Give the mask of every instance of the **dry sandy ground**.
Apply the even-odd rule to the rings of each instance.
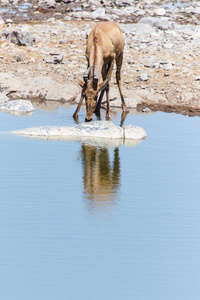
[[[162,68],[149,68],[139,63],[139,58],[145,59],[149,57],[149,52],[145,49],[139,51],[127,43],[124,53],[124,61],[122,71],[122,81],[124,94],[128,98],[134,98],[135,93],[143,99],[137,102],[138,109],[149,107],[152,110],[158,110],[181,113],[191,115],[200,115],[200,82],[198,78],[200,66],[200,55],[197,51],[188,53],[183,51],[177,54],[176,51],[169,51],[169,49],[161,48],[155,53],[156,57],[156,61],[162,62],[166,59],[174,62],[174,67],[169,71]],[[65,33],[62,27],[59,27],[59,20],[55,21],[35,20],[34,21],[24,22],[31,26],[31,31],[37,33],[36,47],[17,46],[4,40],[0,41],[0,64],[1,72],[11,73],[20,78],[29,78],[40,76],[47,76],[53,79],[53,81],[70,86],[76,84],[75,95],[74,100],[80,91],[75,77],[81,77],[86,67],[85,52],[86,36],[84,32],[89,30],[96,25],[94,21],[73,20],[69,21],[61,21],[69,27],[71,34],[65,40]],[[46,63],[45,59],[49,56],[49,52],[62,54],[64,58],[61,64]],[[144,72],[148,72],[150,78],[146,81],[138,81],[138,76]],[[7,25],[1,25],[1,32],[7,29]],[[116,89],[115,79],[113,75],[112,86]],[[14,93],[10,93],[9,98],[16,98]]]

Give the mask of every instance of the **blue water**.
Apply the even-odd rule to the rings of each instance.
[[[32,4],[30,3],[23,3],[20,5],[14,6],[14,8],[13,9],[9,9],[3,8],[0,7],[0,12],[5,13],[10,13],[10,14],[19,16],[19,14],[17,12],[18,10],[23,13],[23,17],[24,19],[28,19],[27,10],[32,7]]]
[[[47,125],[69,125],[75,123],[71,116],[75,107],[61,108],[49,111],[37,108],[30,117],[14,116],[0,112],[0,280],[0,299],[13,300],[33,299],[42,300],[94,300],[122,300],[126,299],[149,300],[196,300],[200,298],[200,128],[200,117],[189,118],[185,116],[161,113],[128,115],[124,124],[135,124],[145,128],[148,138],[136,147],[103,148],[85,145],[78,142],[37,140],[9,134],[8,131],[32,126]],[[117,126],[120,122],[120,112],[112,116],[112,120]],[[80,121],[84,121],[84,109],[80,113]]]
[[[184,7],[182,8],[189,6],[189,4],[187,3],[182,3],[176,2],[178,3],[169,2],[171,3],[167,3],[167,4],[163,6],[170,11],[172,11],[176,9],[176,8],[180,8]]]

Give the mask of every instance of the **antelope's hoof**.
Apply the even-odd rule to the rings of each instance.
[[[78,119],[78,114],[74,113],[72,117],[73,117],[76,122]]]
[[[129,112],[130,111],[126,108],[128,107],[121,109],[123,110],[123,114],[128,114]]]
[[[108,115],[106,115],[106,119],[107,121],[111,121],[111,117],[108,113]]]

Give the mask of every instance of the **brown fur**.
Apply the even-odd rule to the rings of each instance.
[[[109,120],[110,116],[109,91],[110,82],[109,81],[113,69],[114,61],[116,61],[116,78],[121,98],[123,111],[127,111],[126,105],[124,99],[121,88],[121,69],[123,58],[124,43],[124,39],[121,31],[117,24],[113,22],[101,22],[95,26],[95,27],[91,32],[88,37],[86,48],[86,58],[88,62],[88,67],[93,66],[90,70],[87,83],[79,80],[79,82],[82,88],[82,95],[76,110],[73,116],[77,118],[80,107],[82,103],[84,96],[86,100],[86,121],[92,120],[93,116],[93,112],[99,115],[101,102],[106,88],[107,108],[106,116]],[[98,79],[98,84],[93,81],[95,66],[97,67]],[[97,103],[98,93],[101,91],[100,97]]]

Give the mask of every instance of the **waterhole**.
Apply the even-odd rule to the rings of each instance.
[[[164,300],[179,299],[200,299],[200,262],[199,258],[200,240],[200,187],[200,121],[199,117],[188,117],[175,114],[159,113],[143,113],[129,112],[124,124],[133,124],[143,127],[147,133],[147,139],[135,147],[117,147],[95,146],[69,141],[52,141],[27,138],[9,134],[9,131],[35,126],[50,125],[68,125],[75,124],[72,115],[76,107],[45,103],[41,105],[35,104],[35,112],[27,116],[17,116],[0,112],[0,260],[0,299],[18,300],[25,299],[49,300],[78,299],[96,300],[159,299]],[[112,121],[118,126],[121,121],[121,110],[112,113]],[[84,107],[80,112],[79,121],[84,122],[85,112]]]

